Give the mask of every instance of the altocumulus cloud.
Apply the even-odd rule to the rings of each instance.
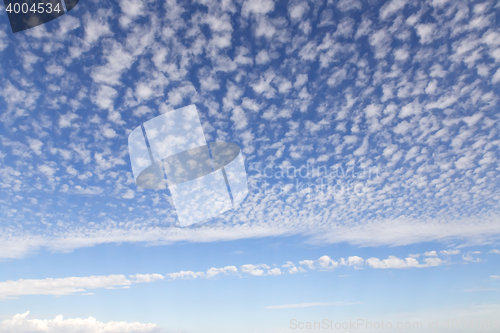
[[[354,1],[292,2],[286,6],[274,1],[198,1],[194,7],[191,1],[125,1],[99,3],[101,11],[86,3],[79,3],[79,14],[27,32],[22,44],[10,35],[0,32],[0,58],[10,65],[2,82],[0,119],[5,126],[0,138],[1,148],[0,186],[4,195],[1,202],[0,258],[19,258],[45,247],[52,251],[64,251],[106,243],[139,242],[162,244],[187,241],[206,242],[275,236],[303,235],[320,244],[343,243],[366,246],[395,246],[426,242],[457,240],[470,245],[490,244],[500,237],[498,206],[500,177],[498,170],[500,127],[498,112],[500,73],[499,28],[494,19],[498,7],[472,1]],[[196,229],[177,229],[173,207],[163,194],[140,192],[131,180],[126,143],[128,124],[142,123],[160,113],[197,102],[210,140],[238,142],[247,161],[264,163],[249,170],[250,194],[240,208]],[[326,185],[341,182],[346,189],[363,183],[363,196],[308,189],[293,185],[296,179],[263,178],[264,167],[304,166],[308,161],[331,172],[334,165],[376,167],[377,177],[323,177]],[[317,269],[332,268],[334,261],[316,262]],[[54,63],[53,50],[57,50],[64,62]],[[85,204],[93,207],[89,211],[71,209]],[[86,63],[89,67],[73,66],[74,62]],[[274,187],[287,191],[262,191]]]

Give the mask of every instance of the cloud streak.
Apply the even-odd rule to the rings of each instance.
[[[314,307],[335,306],[343,304],[343,302],[313,302],[311,303],[305,303],[289,304],[270,306],[266,306],[265,309],[274,310],[284,309],[299,308]]]

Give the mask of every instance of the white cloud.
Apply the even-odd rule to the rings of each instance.
[[[102,85],[93,97],[93,101],[99,108],[104,109],[113,109],[114,100],[118,94],[116,90],[108,86],[104,85]]]
[[[106,64],[98,67],[94,67],[90,75],[94,82],[112,86],[120,85],[120,80],[123,72],[131,67],[135,59],[133,55],[126,50],[119,42],[112,42],[104,52],[106,53]],[[109,93],[113,92],[105,86],[101,98],[104,98]]]
[[[301,267],[293,267],[289,269],[288,272],[290,274],[302,273],[306,272],[306,270]]]
[[[165,275],[168,277],[169,277],[174,280],[177,279],[194,279],[205,276],[204,275],[204,272],[196,272],[196,273],[192,271],[179,271],[181,272],[169,273]]]
[[[135,196],[135,191],[134,191],[130,189],[128,189],[122,196],[122,198],[127,199],[133,199]]]
[[[103,36],[111,35],[112,33],[110,30],[109,26],[106,21],[101,18],[103,17],[93,17],[87,13],[84,17],[84,40],[86,44],[92,44],[98,41]]]
[[[301,60],[312,61],[316,59],[318,53],[317,46],[315,41],[310,41],[305,45],[303,46],[299,53]]]
[[[406,121],[404,121],[400,123],[393,129],[394,133],[403,135],[407,133],[412,127],[412,125]]]
[[[358,256],[349,256],[347,260],[347,264],[350,266],[360,266],[364,264],[364,259]]]
[[[28,139],[29,144],[30,148],[35,154],[40,155],[41,155],[42,151],[41,150],[41,146],[42,148],[43,144],[40,140],[36,139]]]
[[[94,186],[90,186],[85,188],[79,185],[77,185],[76,184],[74,193],[78,194],[91,195],[97,195],[102,194],[104,190],[100,187]]]
[[[319,269],[333,269],[339,266],[338,262],[330,258],[329,256],[325,255],[316,260],[316,264],[317,264]]]
[[[334,72],[330,77],[327,82],[328,85],[334,87],[340,84],[345,80],[347,76],[347,72],[346,69],[342,68],[339,69],[334,71]]]
[[[437,256],[437,252],[435,251],[429,251],[427,252],[426,252],[422,255],[427,256],[432,256],[436,257]]]
[[[435,7],[441,7],[443,6],[451,0],[431,0],[431,5]]]
[[[483,116],[484,115],[480,112],[479,112],[467,117],[462,118],[463,121],[470,127],[475,125]]]
[[[117,134],[116,131],[112,128],[111,128],[109,124],[104,124],[106,125],[101,126],[101,132],[104,137],[109,139],[114,138],[118,135]]]
[[[24,51],[22,55],[23,67],[24,68],[26,72],[31,73],[33,70],[32,65],[39,61],[41,58],[36,56],[32,53],[28,51]]]
[[[117,228],[104,231],[94,231],[90,232],[80,229],[66,232],[63,237],[47,237],[24,235],[25,236],[13,235],[0,241],[0,256],[4,258],[19,258],[42,247],[55,251],[67,251],[77,248],[92,246],[100,243],[103,237],[113,242],[129,242],[131,238],[150,243],[180,241],[211,242],[217,240],[240,239],[250,237],[261,237],[301,233],[302,229],[295,222],[291,228],[286,224],[261,224],[256,225],[218,226],[204,225],[197,229],[161,228],[151,227],[145,230],[135,228],[122,230]],[[464,218],[457,220],[448,218],[444,221],[401,218],[397,219],[381,220],[371,223],[358,225],[354,228],[350,225],[339,225],[318,230],[308,241],[317,244],[346,243],[354,245],[374,246],[387,245],[396,246],[412,244],[419,242],[430,242],[442,239],[468,239],[473,244],[480,244],[491,239],[500,229],[495,216],[484,215],[476,218]],[[125,163],[125,161],[104,160],[103,156],[96,155],[102,168],[109,168],[118,163]],[[82,158],[91,158],[82,151]],[[471,230],[470,225],[475,225]]]
[[[436,31],[437,26],[434,24],[418,24],[416,28],[417,29],[417,33],[420,39],[420,43],[423,44],[427,44],[431,43],[434,39],[434,35]]]
[[[362,21],[357,30],[355,35],[355,39],[357,39],[363,36],[368,35],[371,30],[372,21],[365,17],[364,18],[363,16]]]
[[[380,17],[381,19],[385,19],[392,15],[403,8],[406,4],[408,0],[391,0],[387,2],[386,2],[382,8],[380,10]]]
[[[396,60],[401,61],[406,61],[410,56],[410,54],[408,50],[404,48],[401,48],[394,50],[394,56]]]
[[[143,105],[141,106],[140,106],[133,111],[133,115],[137,117],[141,117],[153,111],[147,106]]]
[[[388,32],[384,28],[374,32],[370,35],[369,40],[370,44],[374,49],[375,58],[378,59],[384,58],[391,50],[390,44],[392,40]]]
[[[441,254],[448,255],[457,255],[461,253],[461,251],[459,250],[444,250],[440,251]]]
[[[437,84],[438,84],[437,80],[433,80],[431,81],[430,81],[425,89],[425,92],[430,95],[432,95],[436,93],[437,88]]]
[[[72,125],[72,121],[78,118],[78,114],[77,116],[75,113],[69,112],[65,114],[60,116],[59,120],[59,124],[58,122],[60,128],[64,128],[71,127]]]
[[[455,162],[455,166],[458,168],[456,169],[467,169],[472,167],[473,165],[473,156],[464,156],[460,158]]]
[[[206,278],[211,278],[217,275],[222,274],[235,274],[239,271],[238,270],[235,266],[227,266],[223,268],[212,268],[208,269],[206,274]]]
[[[250,85],[257,94],[262,94],[267,98],[271,98],[275,96],[275,89],[271,86],[271,82],[273,81],[275,77],[274,73],[270,72],[266,72],[263,76],[261,76],[260,80]]]
[[[271,59],[268,52],[265,50],[261,50],[257,55],[255,60],[257,64],[261,65],[269,62]]]
[[[157,280],[163,280],[164,278],[164,276],[160,274],[134,274],[136,275],[132,275],[128,276],[133,280],[134,283],[148,283],[153,282]]]
[[[443,96],[437,101],[429,103],[426,105],[426,109],[434,109],[432,108],[441,109],[445,109],[449,107],[455,103],[458,99],[457,97],[453,96]]]
[[[276,29],[275,27],[270,20],[266,17],[258,17],[257,22],[257,26],[255,29],[255,36],[258,37],[264,37],[268,39],[270,39],[274,37],[276,33]]]
[[[310,269],[315,269],[314,265],[314,261],[312,260],[302,260],[304,261],[300,261],[299,264],[307,267]]]
[[[365,261],[370,267],[378,269],[398,269],[414,267],[418,267],[419,263],[415,258],[400,259],[394,256],[389,256],[388,259],[381,260],[377,258],[370,258]]]
[[[272,0],[247,0],[243,3],[242,8],[242,14],[243,16],[247,16],[251,14],[266,14],[273,11],[274,9],[274,1]]]
[[[133,333],[160,332],[160,327],[155,324],[148,323],[144,324],[136,322],[125,322],[111,321],[107,323],[101,322],[92,317],[84,318],[76,318],[64,319],[62,315],[58,315],[53,319],[28,319],[29,311],[22,314],[17,314],[11,319],[5,319],[0,324],[0,333],[20,333],[24,332],[29,333],[108,333],[116,332]]]
[[[340,0],[337,4],[337,8],[341,11],[345,12],[351,10],[361,10],[362,8],[362,3],[358,0]]]
[[[400,118],[408,118],[406,117],[417,115],[421,113],[421,109],[420,105],[416,102],[412,102],[408,104],[407,104],[401,108],[399,115]]]
[[[120,0],[120,8],[124,15],[120,17],[119,21],[122,26],[126,26],[136,18],[145,14],[144,2],[140,0]]]
[[[365,137],[361,145],[355,150],[353,154],[356,156],[361,156],[365,155],[368,151],[369,145],[368,141],[368,137]]]
[[[282,273],[280,269],[278,268],[275,268],[268,270],[268,275],[274,276],[281,275]]]
[[[45,164],[38,166],[38,170],[48,178],[51,179],[57,170],[56,168],[48,164]]]
[[[307,271],[301,267],[296,267],[294,263],[290,261],[289,261],[285,264],[281,266],[284,268],[288,268],[287,272],[290,274],[295,274],[300,272],[303,273]]]
[[[291,19],[295,21],[299,20],[306,14],[309,9],[307,2],[302,2],[294,3],[292,2],[288,7],[288,11]]]
[[[434,267],[439,266],[445,263],[442,259],[438,258],[426,258],[422,261],[424,261],[424,264],[421,264],[417,266],[421,268],[426,267]]]
[[[64,67],[54,64],[44,67],[49,74],[59,76],[63,75],[65,72],[65,71]]]
[[[495,73],[492,78],[492,83],[496,83],[500,82],[500,67]]]
[[[0,282],[0,299],[11,298],[26,295],[54,295],[59,296],[83,292],[89,289],[118,287],[131,285],[132,282],[123,275],[111,275],[107,276],[72,277],[64,278],[48,278],[39,280],[35,279],[24,279],[13,281]]]
[[[265,264],[253,265],[251,264],[241,265],[241,271],[252,276],[262,276],[266,274],[262,268],[267,269],[271,268],[267,265]]]
[[[298,75],[297,75],[296,79],[293,85],[295,89],[296,88],[297,89],[301,87],[306,83],[307,83],[308,79],[308,75],[306,74],[300,74]]]
[[[244,110],[240,107],[235,107],[232,111],[233,115],[232,113],[231,119],[234,123],[235,128],[240,130],[246,128],[248,124],[247,118]]]
[[[7,47],[8,43],[7,37],[6,33],[2,30],[1,32],[0,30],[0,52],[4,50]]]
[[[463,254],[462,257],[465,263],[466,262],[480,262],[483,260],[479,258],[475,258],[471,255],[474,253],[470,253],[468,254]]]
[[[488,254],[500,254],[500,250],[496,249],[493,249],[489,251]]]
[[[153,94],[153,90],[150,86],[143,82],[141,82],[137,84],[136,88],[135,93],[138,99],[141,101],[150,99],[150,98]]]

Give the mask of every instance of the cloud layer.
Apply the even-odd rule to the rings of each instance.
[[[0,117],[4,130],[0,136],[0,209],[0,258],[19,258],[41,248],[62,251],[114,242],[144,242],[166,244],[181,241],[205,242],[274,236],[303,235],[311,242],[393,246],[432,241],[483,244],[499,239],[500,231],[498,211],[500,122],[497,114],[500,78],[500,31],[494,21],[498,5],[493,1],[369,1],[299,2],[283,4],[269,0],[253,1],[197,1],[197,7],[183,1],[149,2],[126,0],[115,3],[79,4],[77,11],[19,36],[0,32],[0,55],[4,77],[0,91]],[[197,228],[178,228],[177,217],[168,191],[143,191],[133,183],[126,139],[130,130],[159,114],[194,103],[198,106],[207,141],[231,141],[239,144],[245,156],[250,193],[240,209],[225,214]]]

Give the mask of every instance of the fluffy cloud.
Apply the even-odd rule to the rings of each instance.
[[[351,266],[359,266],[363,264],[364,264],[364,259],[360,257],[356,256],[350,256],[352,257],[348,257],[347,262],[348,265]]]
[[[234,266],[227,266],[223,268],[211,268],[208,270],[207,271],[206,276],[207,278],[211,278],[219,274],[227,274],[232,273],[234,274],[238,272],[238,269]]]
[[[107,323],[99,322],[94,317],[82,318],[74,318],[64,319],[62,315],[57,316],[53,319],[28,319],[29,311],[22,314],[17,314],[11,319],[6,319],[0,322],[0,333],[20,333],[24,332],[28,333],[110,333],[114,332],[133,333],[160,332],[160,327],[155,324],[144,324],[136,322],[119,322],[111,321]]]
[[[444,250],[440,251],[441,254],[448,255],[456,255],[461,253],[461,251],[459,250]]]
[[[283,274],[282,273],[280,269],[278,268],[274,268],[269,270],[268,271],[268,275],[274,276],[279,275]]]
[[[377,258],[370,258],[365,261],[371,267],[379,269],[389,269],[393,268],[397,269],[413,267],[418,267],[418,262],[415,258],[411,258],[401,259],[394,256],[389,256],[389,258],[381,260]]]
[[[299,262],[300,265],[303,265],[309,268],[310,269],[315,269],[314,265],[314,261],[310,260],[304,260]]]
[[[390,0],[389,2],[388,0],[380,10],[380,18],[385,19],[402,9],[403,9],[407,2],[407,0]]]
[[[338,262],[325,255],[325,256],[320,257],[316,262],[317,265],[319,269],[333,269],[339,266]]]
[[[241,271],[244,273],[246,273],[252,276],[261,276],[265,275],[265,273],[263,269],[270,269],[270,267],[268,265],[264,264],[255,265],[251,264],[241,265]]]
[[[307,271],[304,268],[295,266],[295,265],[293,262],[289,261],[285,264],[281,266],[284,268],[288,268],[287,272],[290,274],[295,274],[300,272],[302,273]]]
[[[199,277],[204,277],[204,272],[183,271],[182,271],[178,272],[172,273],[168,273],[166,276],[174,280],[177,279],[195,279]]]
[[[439,266],[445,262],[439,258],[424,258],[424,264],[420,264],[417,259],[410,257],[403,259],[398,258],[394,256],[389,256],[389,258],[381,260],[377,258],[370,258],[365,261],[370,267],[378,269],[400,269],[416,267],[419,268]]]
[[[242,14],[243,16],[247,16],[250,14],[266,14],[274,10],[274,1],[272,0],[247,0],[243,3],[242,10]]]

